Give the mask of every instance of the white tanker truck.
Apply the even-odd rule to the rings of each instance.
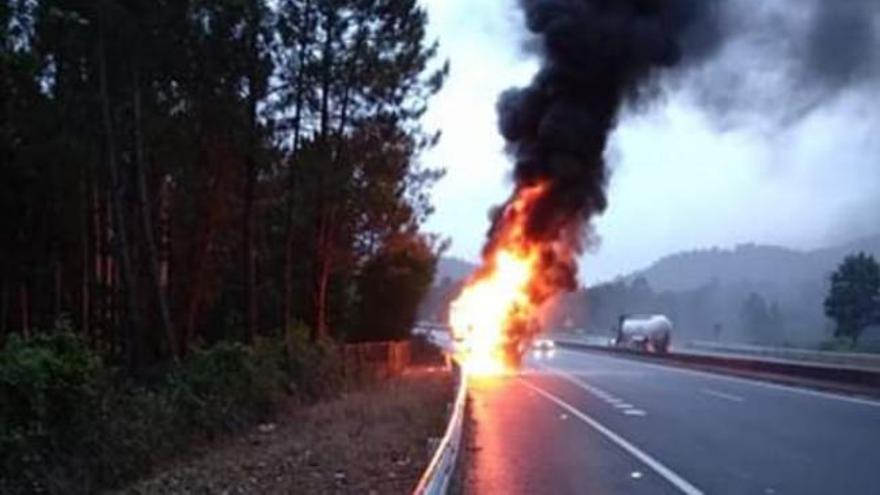
[[[664,315],[660,314],[650,315],[624,315],[619,318],[617,329],[617,334],[613,342],[616,347],[631,349],[646,352],[666,353],[669,348],[673,326],[671,321]]]

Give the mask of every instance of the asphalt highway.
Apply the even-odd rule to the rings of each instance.
[[[616,357],[598,353],[557,349],[551,352],[532,353],[519,375],[471,380],[467,462],[463,469],[463,492],[470,494],[763,494],[880,494],[880,402]]]

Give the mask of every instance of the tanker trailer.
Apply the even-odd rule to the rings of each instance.
[[[651,315],[625,315],[620,317],[617,330],[617,335],[614,343],[616,347],[631,349],[646,352],[666,353],[669,348],[673,326],[671,321],[664,315],[659,314]]]

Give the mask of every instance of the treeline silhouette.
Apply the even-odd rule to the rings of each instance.
[[[87,2],[3,0],[0,4],[0,113],[0,338],[63,326],[75,328],[98,352],[120,362],[136,374],[156,364],[181,359],[200,343],[232,339],[252,343],[259,335],[306,327],[310,339],[374,340],[400,338],[408,333],[419,299],[429,285],[442,242],[419,229],[431,210],[426,190],[443,172],[422,167],[415,157],[438,139],[418,124],[428,100],[442,85],[447,68],[434,60],[437,47],[426,39],[426,13],[414,0],[99,0]]]

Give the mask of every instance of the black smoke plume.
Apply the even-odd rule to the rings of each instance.
[[[509,201],[494,210],[486,251],[490,253],[510,218],[510,206],[522,190],[539,182],[549,189],[528,213],[524,236],[548,245],[544,264],[562,289],[574,288],[581,236],[592,218],[607,209],[606,185],[609,174],[604,151],[624,106],[645,101],[662,92],[661,82],[684,81],[718,126],[730,120],[731,115],[749,113],[778,121],[780,127],[791,125],[844,92],[863,88],[880,93],[880,0],[551,0],[519,0],[530,36],[527,49],[540,57],[541,68],[529,86],[505,91],[498,102],[499,127],[514,162],[515,190]],[[773,85],[764,85],[764,75],[775,71],[781,74]]]
[[[712,57],[694,71],[674,71],[674,78],[666,78],[675,89],[688,93],[708,116],[711,124],[723,128],[769,126],[770,132],[784,131],[844,96],[856,94],[870,100],[880,95],[880,0],[720,0],[717,5],[713,31],[720,35]]]
[[[790,125],[846,90],[872,86],[878,80],[877,60],[880,0],[518,0],[530,35],[524,47],[541,59],[540,70],[528,87],[507,90],[498,101],[499,127],[514,163],[514,190],[508,201],[493,210],[483,266],[473,277],[474,281],[495,269],[498,249],[539,252],[538,264],[529,284],[530,303],[536,308],[552,297],[576,288],[578,261],[591,220],[607,208],[606,188],[609,172],[605,157],[609,138],[625,107],[634,109],[674,86],[685,87],[719,124],[738,112],[776,116],[780,126]],[[508,330],[514,342],[530,339],[537,331],[529,321],[532,315],[516,313]],[[782,75],[768,80],[781,81],[768,91],[764,86],[768,72]]]
[[[547,190],[529,210],[523,235],[530,241],[543,244],[541,267],[544,289],[535,302],[540,303],[545,297],[576,286],[577,257],[581,251],[581,238],[590,219],[606,209],[607,202],[605,190],[608,174],[604,156],[607,143],[624,102],[639,100],[651,94],[652,82],[659,70],[693,63],[711,55],[723,39],[716,1],[708,0],[520,0],[528,29],[535,38],[532,44],[542,59],[541,69],[529,87],[507,90],[498,102],[499,127],[515,164],[514,172],[515,190],[510,200],[495,211],[486,251],[490,253],[510,222],[512,206],[523,190],[541,183]]]

